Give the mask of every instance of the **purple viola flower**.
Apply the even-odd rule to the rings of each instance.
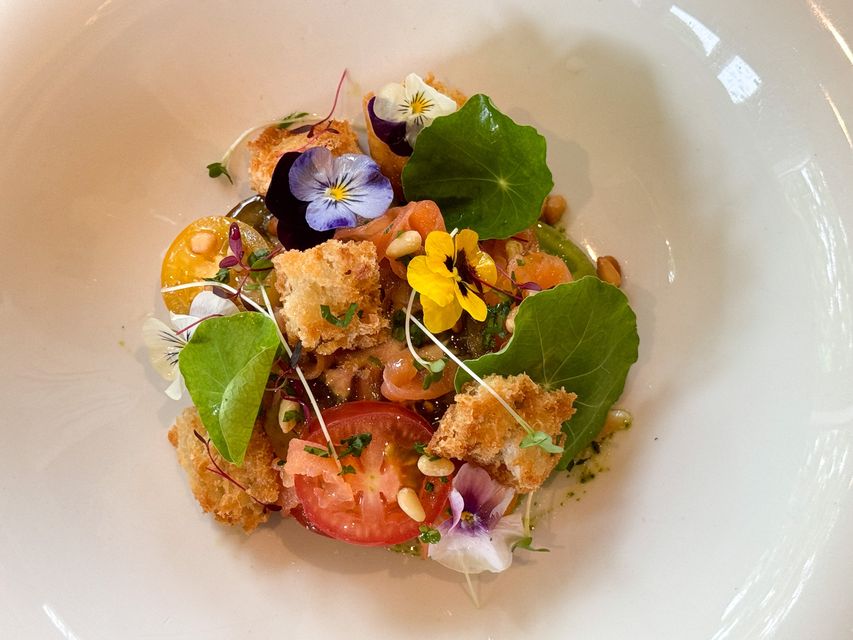
[[[475,574],[487,571],[496,573],[506,570],[512,562],[512,545],[525,537],[521,514],[503,515],[515,491],[494,481],[484,469],[467,463],[457,471],[449,499],[452,516],[437,527],[441,535],[440,541],[430,545],[428,553],[430,558],[451,569],[462,573]]]
[[[306,220],[311,229],[325,231],[337,228],[356,226],[360,218],[373,219],[385,213],[393,198],[393,190],[389,180],[381,173],[377,164],[368,156],[361,154],[344,154],[337,157],[324,147],[317,147],[305,151],[294,161],[289,173],[289,186],[294,197],[307,203]]]

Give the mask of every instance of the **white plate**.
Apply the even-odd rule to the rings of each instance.
[[[853,366],[850,227],[853,198],[853,9],[849,0],[686,1],[632,0],[467,3],[271,2],[88,0],[56,3],[0,2],[0,180],[4,283],[1,292],[3,454],[0,482],[0,636],[12,638],[103,638],[381,637],[479,638],[842,638],[853,632],[851,597]],[[467,92],[485,92],[516,119],[534,124],[546,135],[557,187],[571,201],[571,232],[592,249],[620,257],[641,328],[641,356],[622,404],[635,412],[635,428],[617,439],[604,472],[538,530],[551,553],[521,556],[508,574],[482,579],[479,611],[466,598],[459,575],[376,549],[349,548],[309,534],[288,521],[247,536],[221,527],[199,513],[164,435],[179,406],[165,399],[140,347],[140,325],[149,312],[163,313],[157,292],[159,260],[172,235],[194,217],[225,212],[248,188],[208,179],[204,169],[243,128],[297,109],[323,112],[344,66],[363,90],[416,71],[433,71]],[[355,86],[343,110],[358,102]]]

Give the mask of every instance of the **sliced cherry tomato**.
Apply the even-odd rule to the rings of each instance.
[[[347,403],[322,412],[330,434],[339,450],[344,449],[340,442],[359,434],[370,433],[371,439],[358,457],[350,454],[341,457],[341,463],[356,472],[338,475],[333,459],[315,454],[325,449],[326,441],[316,421],[306,440],[293,440],[290,446],[286,468],[294,477],[295,489],[307,521],[319,531],[339,540],[362,545],[391,545],[415,538],[419,534],[419,525],[432,523],[445,508],[451,485],[450,480],[424,476],[417,468],[418,453],[415,444],[426,444],[432,436],[428,423],[417,414],[401,406],[390,403],[365,401]],[[397,503],[397,492],[404,487],[414,488],[424,509],[424,522],[417,522],[404,513]],[[313,453],[304,449],[317,446]]]
[[[228,231],[231,224],[236,221],[240,229],[244,251],[247,256],[257,249],[270,249],[269,244],[258,231],[249,225],[231,218],[220,216],[210,216],[195,220],[178,234],[165,254],[161,271],[161,285],[165,287],[197,281],[215,276],[219,269],[219,263],[229,252]],[[200,290],[196,289],[187,289],[163,294],[164,301],[168,309],[175,313],[184,314],[188,312],[191,301]],[[263,305],[262,297],[257,290],[246,290],[246,296]],[[268,286],[267,291],[273,301],[277,300],[277,293],[274,287]],[[229,285],[235,286],[235,275],[230,274]],[[272,275],[267,280],[272,281]]]

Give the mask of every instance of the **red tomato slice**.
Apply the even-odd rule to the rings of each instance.
[[[426,478],[417,468],[418,454],[414,447],[416,443],[426,444],[432,436],[428,423],[417,414],[401,406],[390,403],[365,401],[347,403],[322,412],[333,441],[338,445],[343,439],[368,432],[372,438],[359,457],[348,455],[341,458],[341,464],[353,467],[357,473],[340,476],[332,459],[321,457],[305,451],[306,446],[326,447],[326,440],[315,421],[306,440],[293,440],[290,445],[286,469],[294,478],[295,489],[307,521],[319,531],[333,538],[360,545],[391,545],[409,540],[419,535],[419,525],[432,523],[445,507],[451,486],[450,479]],[[401,510],[396,501],[397,492],[403,487],[410,487],[417,492],[425,512],[425,522],[415,522]]]

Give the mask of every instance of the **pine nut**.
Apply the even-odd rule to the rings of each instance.
[[[421,235],[416,230],[407,230],[401,234],[390,243],[386,250],[386,256],[392,259],[396,259],[413,253],[419,250],[422,245]]]
[[[622,282],[621,267],[614,257],[610,256],[600,256],[596,262],[596,269],[598,277],[604,281],[615,286],[620,287]]]
[[[397,502],[402,511],[410,518],[417,522],[423,522],[425,519],[425,511],[416,492],[412,489],[408,487],[404,487],[399,490],[397,494]]]
[[[511,239],[506,242],[505,248],[508,260],[511,260],[523,252],[523,248],[521,243],[516,240]]]
[[[287,434],[295,428],[297,424],[302,421],[298,418],[302,416],[301,405],[297,402],[291,400],[283,399],[280,404],[278,414],[278,421],[283,433]],[[295,412],[296,418],[292,415],[288,418],[285,417],[288,412]]]
[[[611,409],[608,413],[603,427],[600,436],[605,436],[613,433],[619,430],[628,428],[632,425],[633,418],[630,412],[622,409]]]
[[[515,325],[515,318],[517,314],[519,306],[515,306],[517,307],[512,308],[508,314],[505,321],[505,327],[507,332],[511,334],[514,333]]]
[[[444,458],[433,459],[431,455],[423,454],[418,460],[417,465],[422,474],[426,476],[437,477],[442,477],[450,475],[454,472],[455,467],[451,460]]]
[[[200,231],[192,236],[190,240],[190,249],[195,255],[210,256],[216,251],[216,236],[212,233],[208,231]]]
[[[542,220],[548,224],[553,225],[560,221],[567,208],[567,200],[561,195],[549,195],[545,200],[543,204],[542,211],[540,216]]]

